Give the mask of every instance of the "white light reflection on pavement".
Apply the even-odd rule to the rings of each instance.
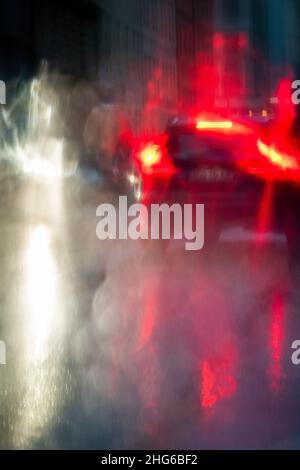
[[[51,337],[59,312],[58,289],[57,268],[51,246],[51,232],[46,226],[40,225],[33,228],[30,234],[27,250],[25,256],[25,294],[28,349],[28,357],[34,362],[41,361],[46,358],[48,343]]]
[[[55,350],[58,344],[58,339],[63,330],[60,317],[64,312],[60,294],[59,273],[53,246],[51,229],[44,225],[37,225],[30,228],[24,255],[23,280],[21,299],[21,306],[24,324],[23,365],[24,374],[23,379],[24,393],[22,401],[22,411],[15,435],[17,447],[26,447],[40,437],[43,431],[57,415],[59,410],[58,397],[60,388],[59,383],[61,368],[59,362],[59,356]]]
[[[45,437],[52,424],[59,422],[61,410],[70,391],[68,371],[64,359],[65,337],[67,333],[66,314],[71,302],[68,287],[63,271],[62,254],[64,262],[68,255],[61,181],[57,180],[56,184],[48,185],[30,183],[23,188],[23,204],[19,206],[24,222],[24,232],[21,249],[21,269],[18,287],[18,326],[21,336],[21,342],[18,355],[22,360],[20,372],[20,400],[18,412],[19,416],[14,430],[13,445],[17,448],[29,448],[46,444]]]

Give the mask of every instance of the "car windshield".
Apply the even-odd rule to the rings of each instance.
[[[203,159],[212,158],[216,160],[220,159],[221,161],[228,160],[232,160],[233,156],[230,147],[230,138],[224,136],[220,137],[205,134],[188,129],[181,130],[177,130],[171,134],[168,143],[168,149],[171,155],[175,158],[201,158]]]

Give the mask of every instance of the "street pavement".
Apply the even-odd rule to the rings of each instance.
[[[291,343],[300,337],[298,273],[291,275],[284,240],[277,236],[258,241],[240,228],[224,232],[219,241],[198,252],[186,252],[183,242],[115,240],[99,241],[96,236],[96,207],[103,202],[117,203],[117,195],[79,175],[70,179],[48,183],[29,180],[14,180],[2,186],[0,212],[0,249],[1,271],[0,294],[0,339],[6,344],[6,365],[0,365],[0,448],[136,449],[141,448],[299,448],[299,415],[300,368],[291,363]]]

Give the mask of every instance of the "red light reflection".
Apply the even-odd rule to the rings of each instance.
[[[276,293],[273,300],[272,309],[270,337],[271,359],[270,376],[271,374],[271,387],[273,391],[278,392],[280,388],[281,381],[284,376],[282,369],[282,363],[281,365],[283,347],[284,335],[285,306],[283,297],[281,293]]]
[[[269,146],[264,143],[259,139],[257,143],[258,148],[262,155],[269,159],[271,163],[281,168],[283,171],[288,170],[295,170],[299,169],[299,165],[297,159],[294,157],[285,153],[283,153],[276,149],[273,145]]]
[[[236,355],[234,349],[231,347],[220,356],[205,360],[200,363],[200,403],[202,408],[211,408],[224,399],[228,399],[234,395],[237,388],[237,384],[235,376],[236,362]]]

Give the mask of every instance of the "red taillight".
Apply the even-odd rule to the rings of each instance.
[[[196,129],[201,130],[228,130],[232,129],[233,125],[233,121],[212,121],[198,120],[196,123]]]
[[[253,129],[252,127],[239,122],[235,122],[230,120],[215,120],[197,119],[195,126],[197,130],[201,131],[221,133],[233,135],[248,135],[253,133]]]
[[[269,146],[264,143],[260,140],[258,140],[257,145],[259,152],[265,157],[273,164],[283,170],[299,170],[299,165],[297,159],[287,154],[279,152],[274,146]]]
[[[138,156],[143,166],[148,168],[158,164],[161,161],[162,157],[162,151],[159,145],[151,143],[146,146],[139,152]]]

